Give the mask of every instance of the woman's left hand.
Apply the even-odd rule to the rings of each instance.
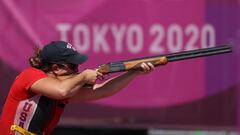
[[[155,69],[154,65],[152,63],[148,62],[147,63],[143,62],[142,64],[141,62],[140,68],[141,66],[140,73],[144,74],[149,73]]]

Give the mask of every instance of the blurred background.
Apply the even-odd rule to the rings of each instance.
[[[175,62],[158,68],[150,74],[138,77],[127,87],[115,95],[98,101],[70,104],[66,108],[54,135],[116,135],[120,134],[155,135],[236,135],[239,128],[239,112],[240,68],[240,0],[50,0],[0,0],[0,113],[10,87],[15,78],[24,68],[28,67],[28,59],[33,53],[33,49],[35,45],[43,46],[53,40],[63,40],[72,43],[78,51],[89,55],[89,60],[84,64],[79,69],[95,68],[101,64],[122,60],[198,49],[230,44],[233,48],[233,53]],[[114,76],[119,74],[110,74]]]

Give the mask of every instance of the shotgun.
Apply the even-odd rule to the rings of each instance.
[[[210,48],[200,49],[188,51],[181,52],[163,55],[152,56],[148,57],[144,57],[135,59],[125,60],[114,62],[112,62],[105,64],[100,65],[97,69],[97,71],[103,74],[107,74],[112,73],[126,71],[131,70],[135,70],[140,68],[141,63],[146,62],[151,62],[154,66],[158,66],[167,64],[168,62],[172,62],[182,60],[190,59],[195,58],[208,56],[215,55],[232,52],[232,48],[231,45],[224,45],[222,46],[212,47]]]

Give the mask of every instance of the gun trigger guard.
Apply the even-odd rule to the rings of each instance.
[[[110,76],[109,72],[108,74],[104,74],[103,76],[98,76],[98,78],[97,76],[98,80],[102,81],[108,79],[109,75]],[[107,77],[106,78],[106,76],[107,76]]]

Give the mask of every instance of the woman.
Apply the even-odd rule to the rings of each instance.
[[[57,124],[66,104],[76,101],[80,102],[85,101],[94,100],[110,96],[119,91],[124,87],[139,74],[148,72],[153,70],[154,66],[150,63],[141,63],[141,70],[131,71],[125,73],[117,77],[109,79],[101,84],[96,84],[97,78],[103,75],[95,70],[87,69],[80,73],[78,73],[78,64],[82,64],[87,60],[86,56],[77,52],[70,43],[62,41],[54,41],[47,45],[41,50],[37,49],[34,56],[29,59],[30,67],[21,72],[16,78],[10,90],[4,106],[0,121],[0,130],[2,135],[8,135],[17,134],[18,131],[11,131],[10,128],[13,125],[17,125],[21,127],[25,130],[40,135],[49,135]],[[87,85],[93,87],[84,87]]]

